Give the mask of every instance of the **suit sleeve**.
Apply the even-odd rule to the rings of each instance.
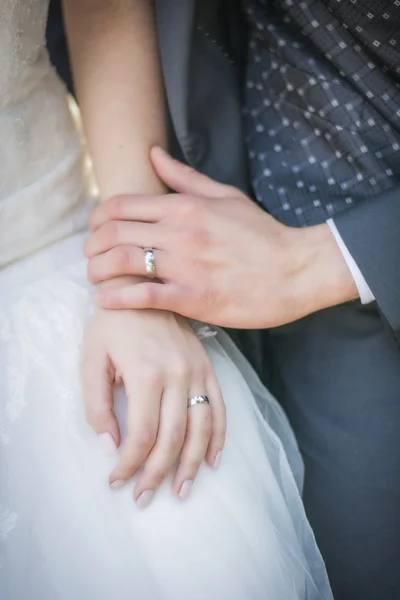
[[[353,209],[340,214],[334,218],[334,222],[342,239],[360,270],[375,298],[381,312],[393,331],[396,338],[400,344],[400,186],[381,194],[373,199],[365,202]]]

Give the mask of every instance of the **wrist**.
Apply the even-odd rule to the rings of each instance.
[[[292,290],[298,300],[301,304],[304,315],[359,298],[359,294],[354,280],[341,251],[328,225],[324,224],[299,229],[291,230],[294,243],[293,250],[296,254],[298,263],[294,284]]]

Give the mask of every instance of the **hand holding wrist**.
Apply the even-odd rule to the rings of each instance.
[[[151,282],[104,291],[97,299],[100,305],[107,308],[154,308],[168,310],[198,320],[233,328],[266,328],[279,326],[301,318],[310,313],[357,297],[357,289],[335,240],[326,224],[302,229],[287,227],[263,211],[239,190],[216,182],[179,163],[158,150],[152,156],[158,174],[177,194],[149,198],[136,196],[116,199],[95,211],[93,222],[97,225],[86,249],[96,281],[107,273],[116,275],[143,274],[142,247],[156,248],[157,274],[162,283]],[[125,243],[126,256],[121,256],[116,249]]]

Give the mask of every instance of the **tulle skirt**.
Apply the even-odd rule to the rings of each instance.
[[[85,422],[79,379],[79,362],[84,329],[93,309],[82,248],[85,234],[78,234],[0,272],[0,599],[7,600],[202,600],[297,600],[332,599],[325,568],[303,509],[300,495],[303,473],[298,448],[283,411],[259,381],[255,373],[223,331],[199,328],[201,339],[213,363],[226,402],[228,424],[226,445],[219,470],[203,465],[188,501],[183,502],[172,495],[170,478],[164,483],[148,509],[139,511],[132,499],[133,484],[114,492],[106,482],[115,460],[102,454],[95,435]],[[123,430],[125,417],[125,400],[123,390],[116,391],[117,410]]]

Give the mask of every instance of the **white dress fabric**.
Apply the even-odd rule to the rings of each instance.
[[[83,253],[89,197],[83,167],[82,145],[69,111],[65,91],[49,62],[45,48],[46,0],[2,0],[0,6],[0,559],[0,599],[5,600],[209,600],[332,600],[325,569],[301,503],[302,465],[295,440],[282,410],[261,384],[251,368],[223,331],[197,328],[213,364],[227,404],[228,435],[221,465],[217,472],[204,464],[189,499],[183,502],[172,495],[170,480],[166,481],[147,510],[139,511],[132,499],[133,484],[113,492],[106,483],[115,460],[102,454],[94,434],[85,423],[79,379],[79,362],[84,329],[93,309]],[[117,390],[116,400],[120,422],[124,428],[125,402],[123,390]]]

